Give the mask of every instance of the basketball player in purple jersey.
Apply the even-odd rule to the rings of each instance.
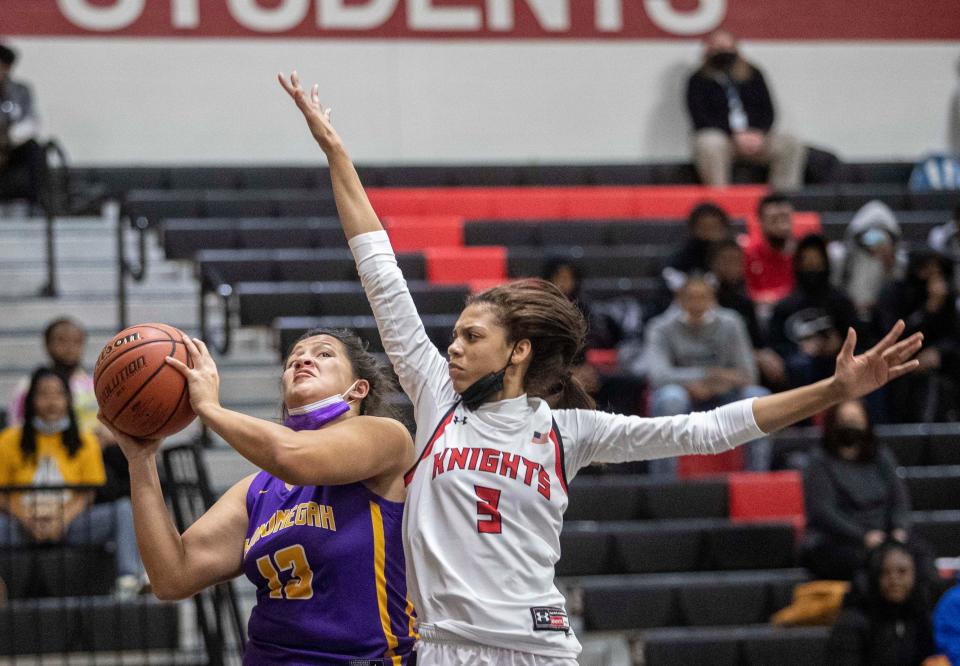
[[[171,521],[163,499],[154,456],[162,441],[136,440],[114,431],[128,461],[137,542],[155,593],[160,599],[182,599],[243,572],[257,587],[257,602],[251,614],[244,664],[408,666],[416,662],[412,650],[416,638],[413,608],[407,597],[401,532],[404,494],[403,473],[413,460],[411,436],[400,422],[376,414],[385,413],[384,396],[391,389],[388,376],[355,335],[338,331],[309,332],[295,344],[286,361],[282,377],[284,426],[228,410],[219,405],[219,377],[215,363],[202,341],[185,338],[195,368],[171,363],[187,377],[192,407],[204,423],[259,468],[270,468],[239,481],[181,536]]]

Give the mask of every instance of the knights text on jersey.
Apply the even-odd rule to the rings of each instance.
[[[554,567],[560,556],[559,534],[568,501],[561,436],[545,402],[525,396],[486,405],[472,412],[457,402],[445,412],[418,460],[406,477],[408,494],[404,533],[409,591],[423,625],[435,627],[477,643],[556,657],[577,657],[581,648],[567,621],[564,599],[554,584]]]

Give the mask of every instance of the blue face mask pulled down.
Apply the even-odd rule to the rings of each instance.
[[[354,383],[343,395],[334,395],[319,401],[300,407],[288,409],[284,422],[285,426],[295,431],[310,430],[316,430],[350,410],[349,402],[342,396],[350,393],[358,382]]]
[[[54,421],[46,421],[35,415],[32,420],[32,424],[36,432],[49,435],[65,432],[70,425],[70,420],[68,415]]]

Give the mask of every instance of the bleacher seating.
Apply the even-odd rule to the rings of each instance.
[[[674,519],[661,521],[567,522],[561,535],[561,549],[564,554],[557,566],[558,575],[682,572],[686,571],[785,568],[795,565],[793,532],[790,525],[776,523],[734,524],[728,518],[704,519]]]
[[[109,596],[66,597],[51,599],[19,599],[0,606],[0,655],[16,657],[24,655],[28,661],[31,655],[60,655],[76,652],[99,652],[136,651],[142,654],[155,649],[177,649],[179,641],[178,606],[146,598],[122,603]]]
[[[655,629],[644,633],[643,639],[646,666],[665,666],[679,664],[694,666],[714,666],[718,664],[734,664],[750,666],[806,666],[825,663],[826,657],[826,646],[829,627],[800,627],[788,629],[766,625],[761,626]]]
[[[583,475],[572,482],[557,572],[566,586],[582,590],[584,620],[587,630],[640,632],[646,664],[818,664],[823,659],[827,628],[779,629],[764,625],[772,613],[789,604],[793,586],[808,579],[796,565],[797,497],[758,516],[756,495],[738,495],[717,472],[740,468],[735,454],[722,469],[687,464],[713,476],[673,482],[620,474]],[[659,268],[686,233],[684,216],[699,200],[719,200],[732,214],[736,231],[746,231],[764,186],[734,187],[722,192],[697,188],[690,164],[458,167],[359,167],[359,172],[399,254],[398,259],[433,343],[444,350],[458,312],[470,290],[509,278],[538,275],[546,256],[567,257],[584,268],[583,295],[592,302],[630,294],[643,302],[660,288]],[[93,170],[117,191],[134,190],[124,199],[127,215],[146,218],[162,235],[166,257],[194,261],[203,280],[234,285],[241,326],[272,326],[281,352],[310,327],[353,327],[378,354],[383,349],[341,230],[325,169],[312,167]],[[907,192],[911,163],[844,164],[839,183],[807,187],[792,197],[799,210],[811,212],[803,219],[831,240],[841,240],[858,207],[879,197],[894,209],[908,244],[923,245],[931,228],[945,221],[956,194]],[[957,555],[960,514],[960,466],[960,436],[958,425],[878,425],[877,438],[892,448],[913,497],[914,530],[941,555]],[[817,431],[796,428],[776,437],[775,461],[782,467],[790,455],[818,445]],[[756,488],[756,479],[747,476],[744,487]],[[410,402],[399,400],[409,416]]]
[[[663,627],[712,626],[759,624],[766,622],[773,613],[789,604],[794,585],[809,580],[809,575],[802,569],[782,569],[727,572],[708,572],[649,574],[615,576],[591,576],[565,580],[566,585],[583,590],[584,618],[588,629],[604,631]]]

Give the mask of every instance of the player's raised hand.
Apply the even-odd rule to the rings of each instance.
[[[171,356],[166,357],[165,361],[175,368],[187,379],[191,406],[197,415],[203,417],[202,413],[205,407],[219,407],[219,374],[216,364],[204,342],[198,338],[191,338],[185,335],[183,340],[194,366],[189,367],[179,360]]]
[[[341,145],[340,139],[331,123],[331,109],[323,107],[319,100],[319,94],[318,85],[314,85],[309,93],[302,88],[298,73],[293,71],[288,81],[282,73],[278,73],[278,79],[281,85],[294,101],[306,119],[309,129],[321,148],[326,152]]]
[[[904,322],[900,319],[882,340],[865,353],[855,356],[856,334],[852,327],[848,332],[846,339],[838,355],[834,380],[844,399],[856,399],[877,389],[896,378],[915,370],[919,364],[917,360],[913,358],[922,347],[923,335],[918,332],[898,342],[905,328]]]

